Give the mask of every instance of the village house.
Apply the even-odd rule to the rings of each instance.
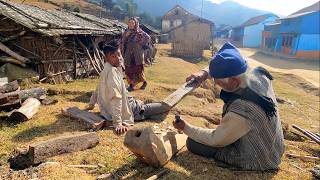
[[[275,22],[270,23],[265,26],[263,34],[263,39],[261,47],[266,50],[277,53],[281,53],[298,59],[311,59],[320,60],[320,1],[310,6],[300,10],[286,17],[282,18]]]
[[[162,26],[162,31],[169,34],[169,40],[172,44],[172,55],[183,57],[201,57],[204,49],[209,49],[213,38],[214,23],[208,20],[199,17],[190,13],[181,7],[177,5],[172,9],[163,17]],[[201,31],[198,30],[201,29]]]
[[[260,16],[254,17],[248,20],[239,26],[233,28],[231,38],[234,44],[239,47],[254,48],[259,48],[261,44],[262,36],[262,32],[264,29],[264,25],[269,22],[271,22],[278,18],[280,18],[279,17],[273,14],[265,14]]]
[[[103,69],[103,55],[100,50],[103,44],[113,39],[118,38],[127,26],[119,21],[95,17],[93,15],[77,13],[61,10],[47,10],[32,6],[13,3],[8,1],[0,0],[0,64],[9,63],[31,68],[37,72],[42,80],[64,81],[66,77],[74,79],[88,75],[93,72],[98,73]]]
[[[174,28],[187,23],[198,18],[198,17],[190,13],[179,5],[176,5],[176,6],[167,12],[162,18],[162,32],[165,33],[169,31]]]

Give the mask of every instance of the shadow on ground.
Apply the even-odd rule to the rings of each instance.
[[[60,135],[67,132],[82,131],[86,131],[86,126],[81,124],[78,122],[67,117],[62,116],[64,115],[58,114],[60,115],[56,115],[57,119],[54,123],[42,126],[37,126],[30,128],[27,129],[19,133],[12,137],[12,141],[17,142],[28,142],[38,137],[41,137],[50,135],[55,134]]]

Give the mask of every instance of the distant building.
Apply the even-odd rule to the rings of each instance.
[[[141,22],[140,27],[141,29],[148,34],[151,38],[153,43],[158,43],[160,34],[160,31],[153,27],[147,24],[143,23],[143,25]]]
[[[172,54],[176,56],[193,57],[201,57],[204,49],[210,49],[210,42],[212,41],[213,37],[214,23],[208,20],[199,17],[190,13],[180,6],[178,5],[172,9],[165,14],[162,19],[162,32],[168,35],[169,42],[172,42]]]
[[[172,54],[176,56],[191,57],[201,57],[203,54],[203,50],[211,48],[210,47],[210,42],[212,41],[213,37],[212,35],[214,24],[210,21],[203,19],[199,18],[199,19],[194,20],[184,25],[181,25],[171,30],[169,33],[172,37]]]
[[[264,29],[263,35],[262,48],[274,52],[280,52],[284,54],[292,56],[299,59],[320,59],[320,2],[315,3],[315,4],[300,10],[299,11],[277,21],[266,25]]]
[[[166,33],[167,32],[174,28],[187,23],[200,17],[198,17],[190,13],[179,5],[176,5],[175,7],[170,10],[163,16],[162,21],[162,32]]]
[[[256,48],[260,47],[262,38],[262,32],[264,29],[264,25],[269,22],[271,22],[278,18],[280,18],[279,17],[273,14],[265,14],[260,16],[254,17],[245,22],[239,26],[232,29],[232,39],[237,46],[251,48]]]
[[[220,38],[231,38],[232,28],[232,27],[228,25],[224,25],[224,26],[218,28],[215,32],[215,37]]]

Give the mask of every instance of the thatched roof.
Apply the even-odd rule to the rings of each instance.
[[[33,31],[41,33],[45,35],[52,36],[79,34],[104,35],[108,34],[111,35],[115,35],[120,34],[122,29],[126,28],[126,25],[116,20],[112,20],[104,18],[98,18],[92,15],[55,10],[47,10],[32,6],[20,4],[13,3],[6,0],[0,0],[0,14],[28,28]]]

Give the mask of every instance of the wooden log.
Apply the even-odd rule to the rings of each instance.
[[[6,93],[15,91],[19,89],[20,88],[19,84],[17,80],[10,82],[2,86],[0,86],[0,93]]]
[[[193,79],[188,82],[184,84],[178,89],[173,93],[171,94],[162,101],[172,108],[173,107],[181,101],[186,95],[190,93],[194,90],[201,85],[195,80]]]
[[[74,168],[99,168],[99,166],[97,165],[67,165],[67,167]]]
[[[23,169],[46,161],[47,158],[55,156],[62,154],[85,150],[86,149],[95,147],[99,142],[99,136],[95,133],[81,133],[67,136],[63,136],[45,141],[40,142],[29,145],[29,148],[25,150],[16,152],[9,158],[10,167],[14,169]]]
[[[31,89],[23,90],[7,93],[3,94],[3,96],[14,96],[19,95],[19,99],[20,97],[21,101],[23,101],[27,99],[32,97],[37,99],[40,100],[45,99],[47,91],[47,89],[43,88],[33,88]]]
[[[312,140],[319,144],[320,144],[320,138],[316,138],[318,137],[312,133],[309,132],[301,128],[296,125],[293,124],[292,127],[297,130],[299,131]]]
[[[81,110],[77,107],[69,107],[67,108],[63,108],[62,110],[62,114],[69,117],[73,119],[75,119],[86,125],[89,129],[98,130],[103,128],[105,124],[106,121],[101,117],[95,114],[91,113],[87,111]]]
[[[22,56],[16,53],[10,49],[2,43],[0,41],[0,50],[2,50],[3,51],[17,60],[22,61],[20,62],[25,63],[30,62],[30,60],[29,59]]]
[[[23,102],[21,107],[18,109],[12,112],[9,118],[10,121],[19,122],[30,120],[38,111],[41,104],[39,100],[35,98],[29,98]]]
[[[16,109],[20,107],[21,107],[21,101],[18,96],[14,97],[8,97],[10,98],[7,103],[4,103],[0,105],[0,110],[3,111],[10,111],[14,109]]]
[[[175,132],[160,133],[155,133],[152,127],[145,127],[143,128],[135,128],[128,131],[125,136],[124,145],[131,151],[139,158],[146,163],[150,165],[158,168],[163,166],[181,149],[185,146],[186,142],[187,136],[183,134],[179,134]]]

